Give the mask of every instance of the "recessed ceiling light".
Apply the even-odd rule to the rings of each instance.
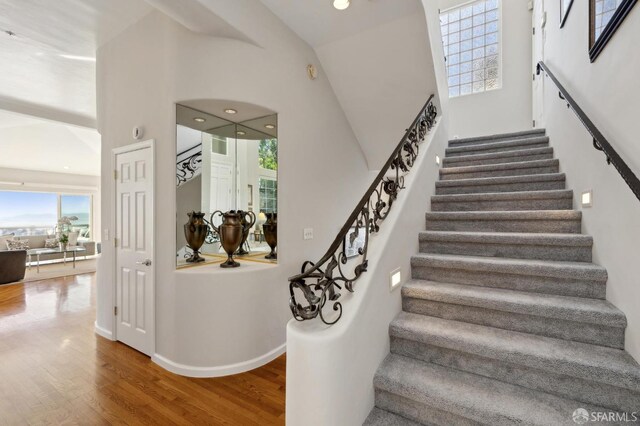
[[[246,132],[242,131],[237,131],[237,135],[242,136],[246,135]]]
[[[71,168],[68,166],[64,166],[63,169],[68,170]]]
[[[343,10],[347,9],[350,5],[350,0],[334,0],[333,3],[334,8],[338,9],[339,10]]]
[[[193,120],[199,123],[203,123],[207,120],[205,118],[199,117],[195,117]]]
[[[266,124],[264,127],[268,129],[275,129],[275,125],[271,124]]]
[[[60,54],[59,56],[66,59],[82,61],[89,62],[96,62],[96,58],[94,57],[83,56],[75,55]]]
[[[236,114],[237,112],[237,110],[230,108],[228,108],[224,110],[225,113],[230,114]]]

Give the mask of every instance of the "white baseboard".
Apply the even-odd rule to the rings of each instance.
[[[95,333],[109,340],[114,340],[112,332],[108,330],[101,327],[95,321],[94,325],[94,329]]]
[[[177,363],[157,353],[152,356],[152,361],[169,371],[176,374],[189,377],[200,378],[208,378],[225,376],[245,372],[259,367],[268,363],[286,352],[286,343],[263,355],[250,360],[228,365],[213,367],[198,367]]]

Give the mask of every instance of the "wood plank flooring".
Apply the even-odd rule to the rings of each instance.
[[[153,363],[148,357],[120,343],[110,341],[94,334],[95,306],[95,273],[21,284],[0,286],[0,425],[237,425],[284,425],[286,359],[284,355],[265,366],[247,373],[215,379],[193,379],[172,374]]]

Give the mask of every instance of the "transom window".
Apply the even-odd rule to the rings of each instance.
[[[500,55],[500,28],[499,21],[500,17],[499,0],[477,0],[449,9],[440,12],[441,30],[447,69],[449,97],[454,97],[501,88]]]
[[[618,7],[622,2],[622,0],[595,0],[595,39],[597,40],[600,36],[603,30],[609,22]]]

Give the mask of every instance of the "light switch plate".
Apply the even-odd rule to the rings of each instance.
[[[308,240],[313,239],[313,228],[305,228],[303,232],[303,238],[304,240]]]

